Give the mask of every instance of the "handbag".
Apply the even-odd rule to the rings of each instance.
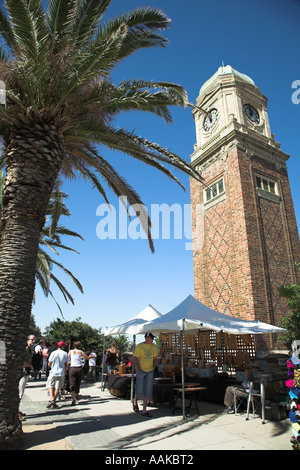
[[[294,387],[299,388],[300,388],[300,370],[296,370],[295,368],[294,373],[294,377],[293,381],[294,383]]]

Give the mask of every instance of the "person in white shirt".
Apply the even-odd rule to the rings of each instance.
[[[89,365],[88,380],[92,382],[96,382],[96,361],[97,357],[96,350],[97,349],[93,348],[91,353],[90,354]]]
[[[56,401],[58,397],[60,388],[63,388],[65,378],[65,374],[68,366],[69,359],[67,354],[64,350],[65,346],[65,342],[61,341],[57,343],[58,349],[52,352],[50,355],[48,363],[49,368],[51,368],[48,378],[47,382],[47,386],[49,390],[50,401],[47,408],[58,408]]]
[[[87,356],[80,348],[82,344],[78,341],[73,343],[73,349],[69,351],[68,356],[70,360],[69,382],[72,399],[72,405],[75,405],[80,390],[80,386],[83,372],[81,360],[82,357],[88,360],[92,358],[92,356]]]

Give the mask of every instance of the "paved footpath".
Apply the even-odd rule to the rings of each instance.
[[[200,401],[200,417],[193,413],[184,421],[179,410],[173,416],[169,404],[162,404],[149,408],[154,417],[147,418],[133,412],[130,401],[112,396],[107,390],[102,391],[100,382],[93,384],[82,384],[80,399],[76,406],[71,406],[71,399],[58,402],[59,408],[47,410],[48,398],[45,379],[28,382],[21,404],[21,411],[26,412],[26,419],[23,423],[24,439],[23,450],[97,450],[118,452],[127,451],[126,456],[132,451],[148,450],[157,452],[169,450],[176,453],[183,450],[193,452],[199,450],[293,450],[290,441],[291,434],[289,418],[278,422],[272,421],[262,424],[261,419],[257,416],[246,421],[245,416],[221,415],[222,406]]]

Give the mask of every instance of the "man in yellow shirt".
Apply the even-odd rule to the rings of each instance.
[[[153,416],[146,410],[147,402],[151,400],[153,387],[153,372],[157,364],[157,349],[153,341],[155,337],[150,331],[145,334],[145,341],[137,345],[134,352],[134,362],[136,370],[135,397],[134,396],[133,408],[135,412],[139,411],[137,400],[143,398],[143,409],[142,416],[151,417]]]

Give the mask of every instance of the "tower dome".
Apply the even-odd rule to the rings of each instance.
[[[244,74],[239,72],[233,68],[229,65],[225,66],[221,66],[213,76],[208,80],[204,83],[200,89],[199,94],[200,95],[216,80],[219,76],[229,74],[233,74],[243,80],[255,86],[255,84],[253,80],[248,76]]]

